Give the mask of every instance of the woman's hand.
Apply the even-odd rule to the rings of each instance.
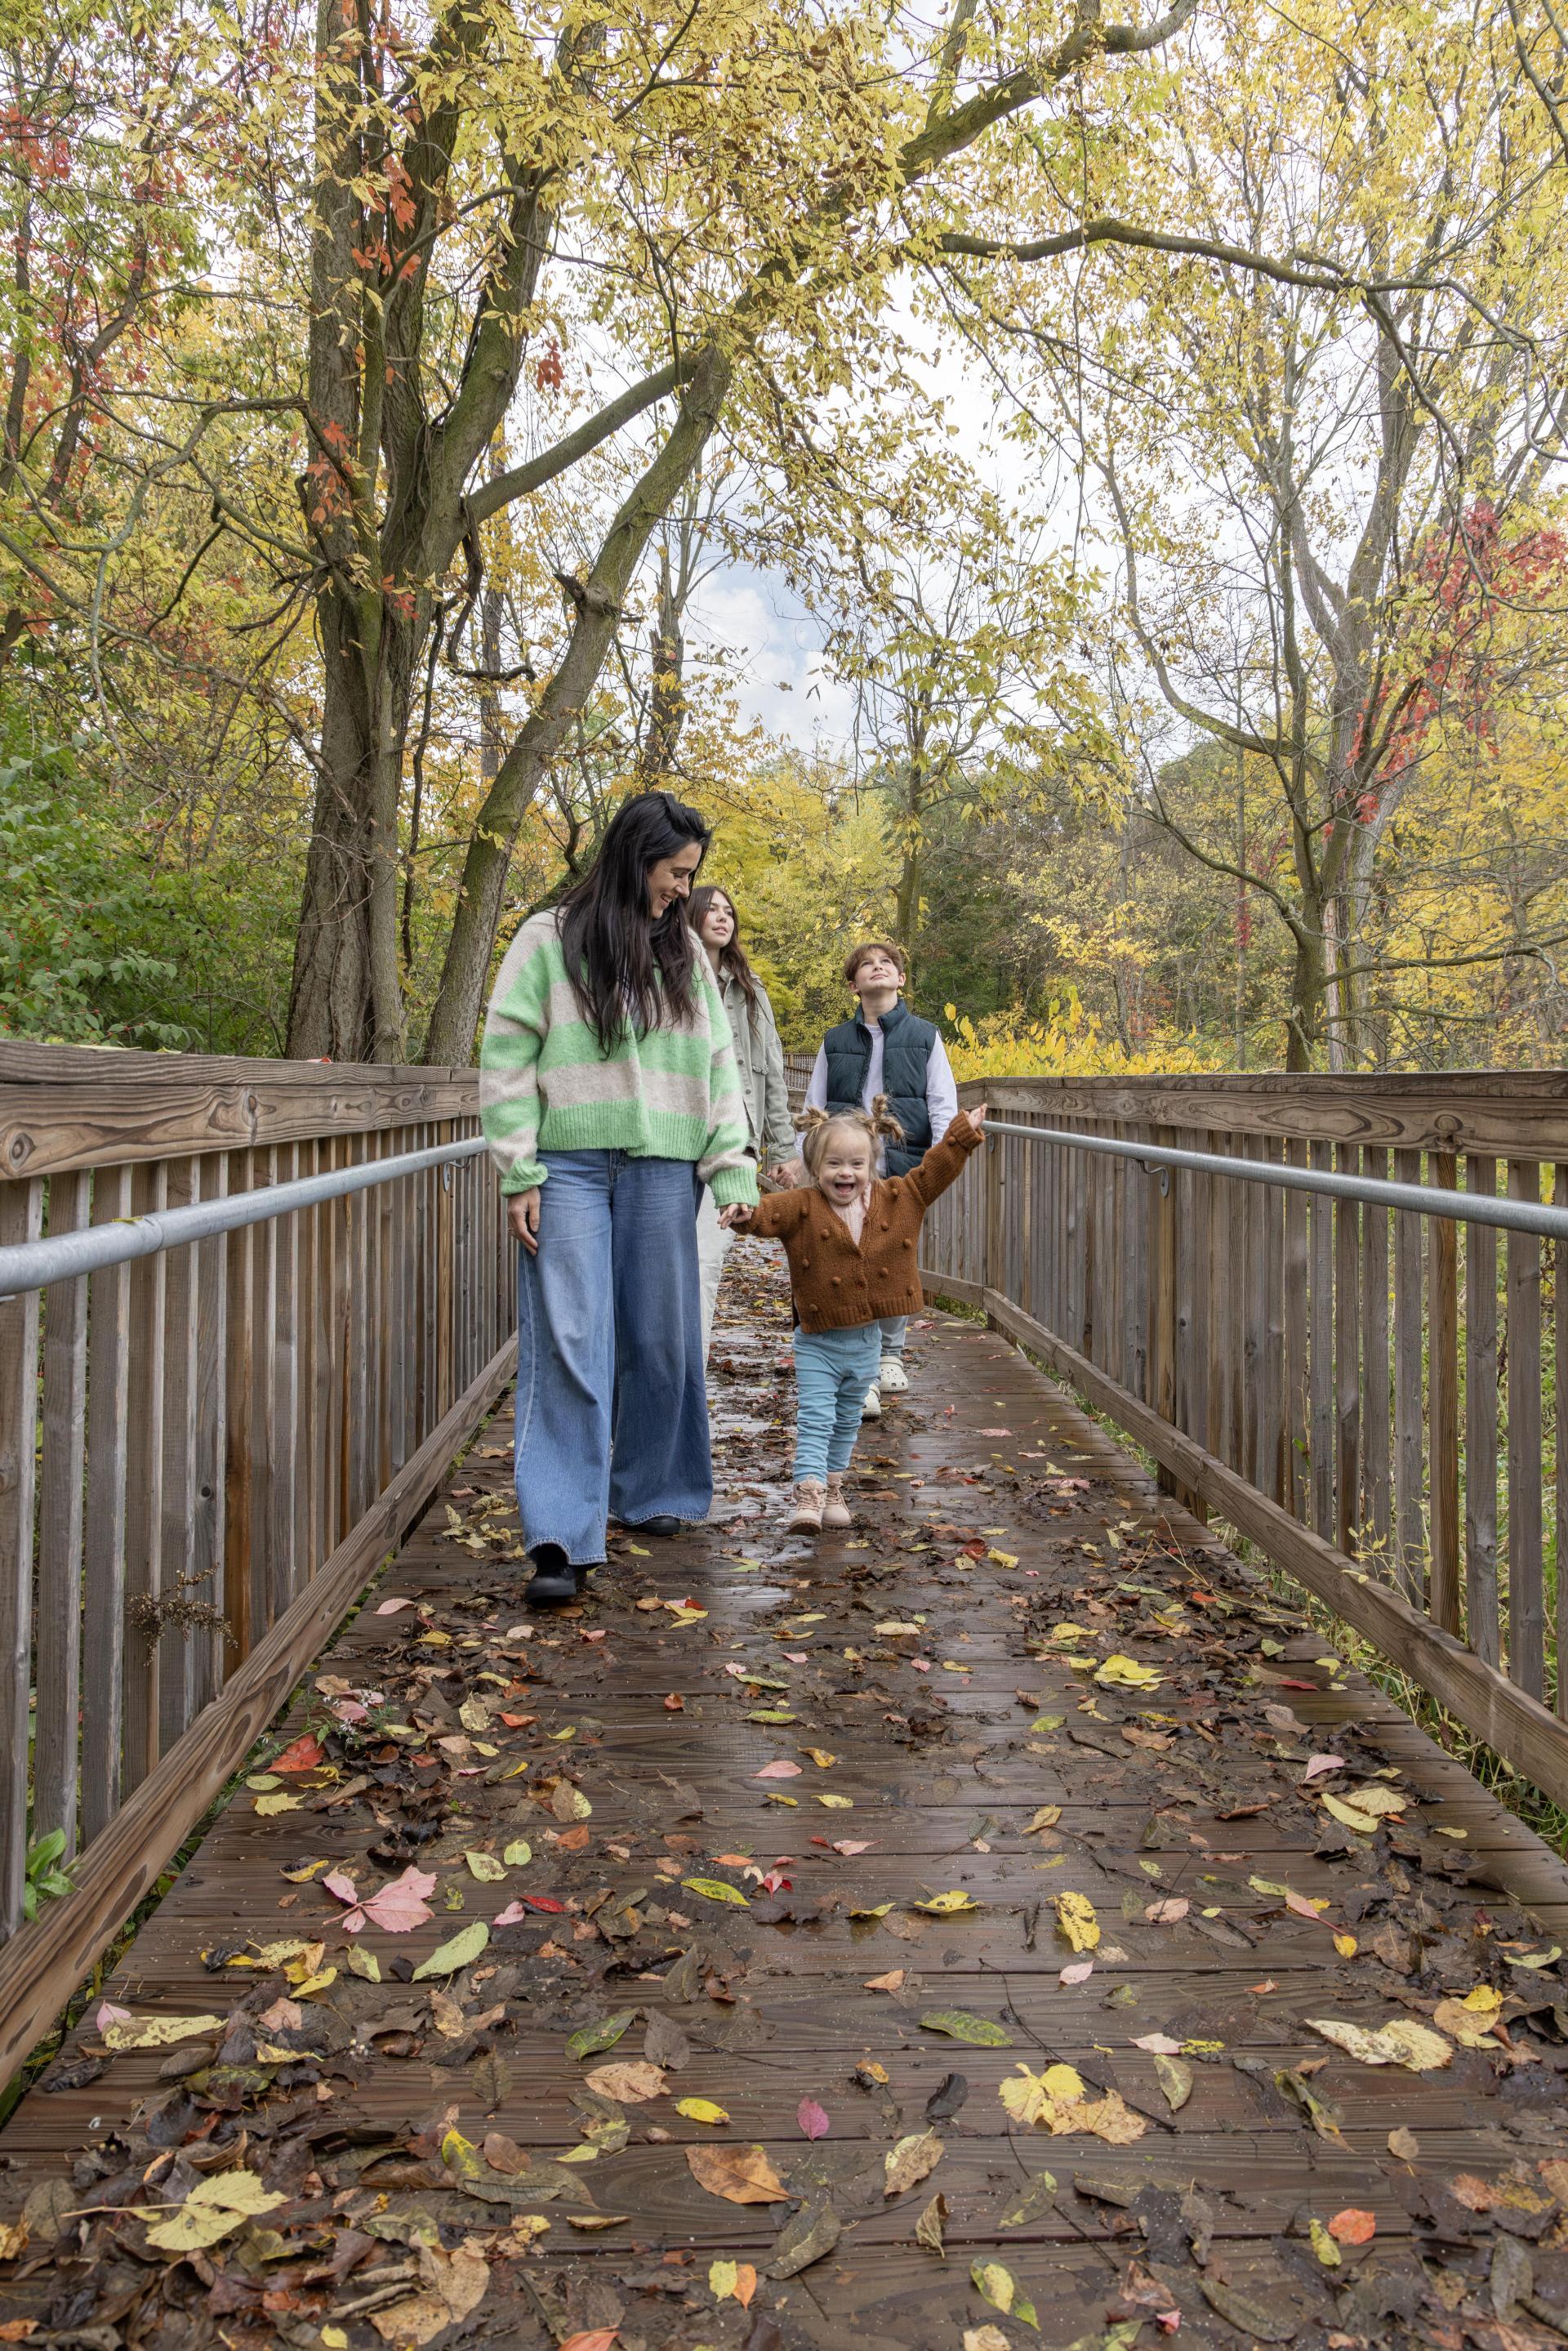
[[[535,1186],[508,1196],[507,1208],[510,1229],[531,1257],[537,1255],[540,1207],[540,1188]]]
[[[968,1113],[971,1124],[977,1133],[982,1132],[988,1113],[988,1105],[983,1103],[970,1110]]]
[[[768,1171],[773,1181],[785,1187],[794,1188],[802,1184],[805,1175],[804,1162],[798,1156],[788,1160],[782,1160]]]
[[[731,1204],[718,1212],[718,1222],[722,1230],[747,1226],[752,1222],[753,1211],[747,1204]]]

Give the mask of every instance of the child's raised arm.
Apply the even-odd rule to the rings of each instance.
[[[902,1180],[928,1207],[958,1178],[970,1154],[981,1144],[988,1105],[981,1104],[971,1112],[959,1111],[940,1142],[928,1150],[918,1165]]]

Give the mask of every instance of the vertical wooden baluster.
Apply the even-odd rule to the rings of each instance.
[[[40,1321],[39,1292],[32,1290],[0,1301],[0,1751],[8,1764],[0,1785],[0,1935],[9,1935],[21,1924],[27,1840],[29,1718],[32,1674]],[[37,1178],[0,1183],[0,1247],[25,1244],[41,1238],[43,1186]]]
[[[452,1168],[450,1160],[440,1170],[438,1249],[438,1310],[437,1316],[439,1411],[444,1415],[454,1400],[454,1257]],[[449,1144],[454,1134],[453,1122],[441,1122],[440,1141]],[[987,1248],[991,1247],[991,1226],[987,1224]]]
[[[228,1604],[225,1578],[225,1480],[227,1405],[227,1311],[226,1237],[219,1235],[192,1249],[197,1291],[196,1387],[197,1410],[192,1504],[192,1573],[198,1579],[192,1596],[226,1615]],[[192,1632],[192,1705],[197,1712],[216,1694],[223,1676],[223,1635],[211,1625]],[[203,1198],[219,1201],[229,1196],[229,1155],[219,1152],[199,1160]]]
[[[1418,1213],[1401,1210],[1395,1214],[1394,1257],[1395,1562],[1397,1585],[1418,1607],[1425,1605],[1423,1479],[1422,1374],[1422,1219]],[[1395,1153],[1395,1179],[1400,1183],[1419,1184],[1421,1154],[1416,1150],[1401,1149]]]
[[[130,1374],[129,1395],[130,1431],[127,1472],[124,1793],[138,1786],[157,1760],[159,1728],[158,1649],[148,1617],[162,1596],[162,1484],[164,1463],[167,1252],[136,1261],[131,1270]],[[168,1164],[161,1162],[137,1167],[132,1181],[136,1214],[161,1211],[167,1201]]]
[[[87,1375],[88,1282],[86,1277],[52,1283],[43,1301],[43,1439],[39,1479],[34,1837],[63,1830],[67,1857],[77,1850]],[[80,1169],[51,1176],[48,1189],[49,1237],[82,1230],[89,1222],[90,1171]]]
[[[370,1194],[362,1190],[349,1196],[348,1285],[346,1363],[348,1474],[345,1520],[351,1527],[369,1505],[372,1444],[369,1424],[370,1384],[370,1341],[369,1296],[370,1268],[369,1235],[372,1211]],[[351,1163],[357,1166],[374,1155],[374,1136],[362,1133],[353,1138]]]
[[[392,1236],[392,1186],[383,1181],[373,1193],[374,1214],[372,1244],[375,1254],[376,1349],[379,1370],[376,1420],[377,1437],[378,1493],[384,1490],[391,1478],[393,1363],[397,1349],[393,1330]],[[379,1139],[379,1157],[394,1156],[399,1142],[395,1133],[383,1133]]]
[[[298,1416],[298,1237],[296,1214],[289,1213],[268,1220],[273,1273],[271,1370],[268,1408],[273,1427],[269,1454],[266,1619],[269,1629],[289,1605],[296,1591],[299,1568],[296,1550],[296,1497]],[[290,1184],[297,1175],[298,1144],[279,1145],[272,1155],[272,1179],[275,1184]]]
[[[252,1516],[252,1639],[264,1638],[274,1620],[275,1493],[275,1462],[280,1442],[275,1405],[279,1379],[280,1275],[279,1256],[281,1245],[280,1221],[274,1214],[256,1227],[256,1310],[254,1330],[255,1360],[253,1421],[254,1503]],[[275,1146],[257,1151],[254,1163],[257,1188],[274,1189],[278,1180],[278,1148]]]
[[[1555,1430],[1554,1555],[1556,1565],[1556,1610],[1555,1708],[1559,1718],[1568,1718],[1568,1248],[1559,1239],[1553,1241],[1553,1339]],[[1554,1169],[1552,1196],[1555,1207],[1568,1208],[1568,1166],[1559,1163]]]
[[[1212,1216],[1211,1196],[1213,1180],[1210,1174],[1194,1172],[1191,1177],[1192,1297],[1191,1305],[1191,1432],[1196,1441],[1207,1448],[1210,1443],[1211,1354]],[[1208,1136],[1198,1133],[1190,1138],[1195,1148],[1207,1149]]]
[[[438,1289],[440,1169],[427,1170],[421,1177],[421,1441],[439,1419],[439,1351],[437,1340],[437,1292]],[[432,1122],[423,1129],[423,1147],[435,1147],[438,1129]]]
[[[1231,1179],[1217,1176],[1211,1180],[1209,1201],[1211,1279],[1209,1334],[1210,1374],[1210,1439],[1211,1449],[1224,1461],[1233,1464],[1230,1416],[1233,1389],[1230,1353],[1232,1337],[1232,1304],[1233,1255],[1231,1244]],[[1228,1155],[1229,1137],[1210,1131],[1205,1138],[1205,1147],[1216,1155]]]
[[[1285,1191],[1283,1204],[1284,1374],[1285,1505],[1303,1524],[1311,1516],[1311,1450],[1309,1410],[1310,1290],[1309,1196],[1294,1188]],[[1305,1166],[1308,1158],[1305,1142],[1293,1138],[1285,1145],[1285,1157],[1293,1166]]]
[[[1240,1475],[1248,1475],[1248,1419],[1246,1344],[1249,1294],[1247,1251],[1249,1181],[1240,1177],[1230,1179],[1230,1230],[1229,1234],[1231,1333],[1228,1351],[1231,1388],[1231,1464]],[[1232,1155],[1242,1159],[1250,1155],[1249,1139],[1237,1134],[1231,1138]]]
[[[331,1204],[327,1244],[329,1274],[327,1296],[330,1339],[323,1408],[329,1423],[327,1495],[329,1551],[344,1539],[350,1522],[347,1507],[349,1441],[347,1408],[348,1385],[351,1215],[349,1203],[338,1196]],[[330,1163],[336,1171],[351,1164],[351,1138],[337,1134],[330,1144]]]
[[[319,1434],[315,1411],[317,1352],[320,1336],[317,1252],[320,1209],[312,1207],[297,1212],[291,1219],[296,1237],[295,1284],[296,1344],[296,1471],[295,1484],[295,1523],[293,1541],[296,1589],[300,1588],[314,1576],[326,1553],[319,1544],[317,1524],[320,1479]],[[296,1174],[310,1178],[321,1171],[320,1138],[306,1138],[296,1149]]]
[[[1152,1163],[1146,1182],[1147,1229],[1147,1396],[1152,1411],[1167,1423],[1174,1423],[1176,1403],[1177,1196],[1173,1171]],[[1162,1465],[1157,1475],[1161,1492],[1175,1493],[1177,1481]],[[1157,1128],[1153,1140],[1163,1144],[1170,1143],[1170,1130]]]
[[[1543,1697],[1545,1615],[1542,1580],[1542,1422],[1541,1362],[1542,1331],[1540,1242],[1536,1235],[1511,1231],[1508,1237],[1508,1433],[1509,1559],[1508,1662],[1511,1677],[1532,1697]],[[1534,1163],[1509,1159],[1507,1193],[1514,1200],[1539,1202],[1539,1168]]]
[[[1246,1447],[1246,1473],[1261,1494],[1270,1489],[1270,1443],[1275,1426],[1270,1416],[1270,1186],[1250,1182],[1246,1190],[1246,1388],[1248,1392],[1248,1443]],[[1245,1155],[1266,1163],[1271,1151],[1263,1135],[1253,1135]]]
[[[1173,1416],[1177,1426],[1190,1434],[1193,1417],[1192,1397],[1196,1383],[1192,1349],[1196,1273],[1194,1236],[1195,1217],[1191,1172],[1185,1169],[1169,1170],[1174,1228],[1173,1311]],[[1179,1130],[1176,1141],[1180,1147],[1188,1147],[1189,1136]]]
[[[1391,1411],[1388,1346],[1389,1309],[1388,1209],[1366,1204],[1362,1213],[1364,1386],[1363,1510],[1372,1567],[1386,1581],[1391,1573],[1392,1506]],[[1363,1175],[1374,1180],[1386,1180],[1387,1153],[1372,1147],[1362,1154]]]
[[[1334,1202],[1334,1370],[1336,1446],[1337,1541],[1341,1550],[1353,1557],[1360,1550],[1359,1508],[1361,1487],[1362,1406],[1360,1350],[1361,1266],[1361,1222],[1359,1203],[1342,1197]],[[1358,1155],[1355,1146],[1341,1144],[1337,1150],[1337,1171],[1344,1176],[1356,1175]]]
[[[1428,1219],[1431,1536],[1428,1607],[1434,1623],[1457,1636],[1460,1628],[1459,1442],[1458,1225],[1447,1217]],[[1429,1161],[1433,1184],[1452,1190],[1457,1186],[1457,1163],[1454,1155],[1433,1153]]]
[[[393,1473],[400,1469],[411,1449],[408,1440],[410,1354],[410,1287],[408,1259],[409,1233],[408,1213],[410,1179],[404,1176],[389,1186],[391,1216],[390,1239],[394,1337],[391,1460]],[[400,1155],[412,1148],[408,1129],[398,1137],[398,1149]]]
[[[1310,1343],[1309,1404],[1313,1528],[1323,1539],[1332,1541],[1335,1533],[1333,1300],[1334,1261],[1333,1204],[1328,1196],[1316,1192],[1310,1196]],[[1315,1171],[1327,1172],[1332,1162],[1329,1144],[1315,1141],[1310,1145],[1310,1164]]]
[[[1272,1185],[1262,1191],[1264,1228],[1264,1345],[1262,1416],[1266,1443],[1264,1492],[1272,1499],[1282,1503],[1285,1497],[1287,1437],[1285,1395],[1283,1221],[1283,1192]],[[1264,1158],[1277,1165],[1283,1159],[1283,1144],[1267,1137],[1262,1146]]]
[[[1469,1645],[1485,1662],[1498,1667],[1501,1656],[1498,1574],[1498,1259],[1496,1227],[1469,1224],[1465,1235],[1466,1306],[1466,1464],[1465,1485],[1467,1635]],[[1468,1190],[1491,1196],[1496,1194],[1497,1161],[1492,1155],[1471,1155],[1467,1164]]]
[[[182,1606],[192,1598],[194,1573],[193,1509],[197,1406],[197,1271],[194,1249],[184,1245],[165,1253],[165,1353],[162,1476],[161,1492],[161,1588],[171,1614],[165,1614],[154,1656],[158,1685],[158,1753],[166,1752],[188,1726],[193,1710],[192,1635],[181,1620]],[[167,1163],[166,1204],[171,1210],[193,1205],[200,1195],[199,1161],[182,1155]]]
[[[227,1235],[224,1257],[226,1404],[223,1429],[223,1584],[225,1625],[223,1678],[235,1672],[251,1652],[254,1630],[254,1552],[257,1500],[254,1450],[256,1331],[260,1267],[257,1227],[244,1227]],[[255,1181],[257,1153],[244,1149],[229,1155],[229,1187],[232,1195],[249,1192]]]
[[[99,1271],[89,1280],[88,1424],[82,1686],[92,1696],[81,1717],[81,1842],[88,1844],[119,1809],[121,1789],[125,1656],[124,1614],[130,1293],[130,1268],[123,1264]],[[131,1170],[119,1165],[94,1172],[91,1215],[95,1226],[129,1217],[132,1200]]]

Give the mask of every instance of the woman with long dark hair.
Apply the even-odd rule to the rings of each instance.
[[[705,952],[728,1017],[753,1156],[778,1175],[795,1152],[782,1049],[768,992],[752,968],[740,942],[738,918],[732,898],[717,884],[702,884],[691,893],[688,923]],[[732,1240],[711,1187],[706,1189],[697,1215],[702,1342],[706,1360],[723,1264]]]
[[[711,836],[700,814],[662,790],[628,799],[610,824],[594,867],[562,900],[524,925],[506,952],[490,1003],[481,1056],[482,1113],[520,1249],[515,1469],[524,1543],[535,1565],[526,1597],[535,1604],[573,1599],[605,1552],[606,1518],[660,1536],[708,1513],[711,1484],[696,1253],[696,1210],[702,1186],[711,1187],[722,1224],[758,1196],[729,1025],[711,968],[686,921],[686,902]]]

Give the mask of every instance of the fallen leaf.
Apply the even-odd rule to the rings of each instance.
[[[578,2029],[567,2039],[565,2053],[576,2060],[603,2052],[614,2046],[623,2036],[636,2020],[637,2011],[618,2011]]]
[[[988,2324],[977,2328],[965,2329],[961,2340],[961,2351],[1012,2351],[1007,2337],[1000,2328]]]
[[[1045,1804],[1039,1807],[1021,1833],[1027,1835],[1057,1825],[1061,1820],[1064,1807],[1059,1804]]]
[[[960,2010],[928,2011],[919,2018],[920,2029],[937,2032],[975,2046],[1003,2047],[1014,2045],[1011,2035],[997,2022]]]
[[[787,1759],[777,1759],[765,1765],[753,1776],[760,1780],[777,1780],[787,1779],[801,1775],[803,1768],[800,1764]]]
[[[1101,1929],[1093,1906],[1085,1896],[1075,1892],[1067,1892],[1054,1896],[1058,1931],[1075,1952],[1093,1951],[1101,1941]]]
[[[1190,1907],[1189,1899],[1182,1897],[1167,1897],[1147,1906],[1143,1915],[1146,1922],[1165,1925],[1174,1925],[1186,1918]]]
[[[738,2204],[766,2203],[783,2199],[788,2192],[777,2176],[764,2148],[759,2145],[713,2147],[691,2145],[684,2149],[687,2163],[698,2184],[711,2193]]]
[[[1082,1959],[1068,1964],[1059,1971],[1058,1981],[1064,1987],[1072,1988],[1086,1980],[1094,1971],[1095,1963],[1093,1959]]]
[[[794,2275],[832,2252],[839,2241],[842,2225],[831,2204],[805,2205],[784,2227],[774,2245],[767,2266],[769,2277],[781,2281]]]
[[[1038,2330],[1038,2321],[1033,2304],[1020,2293],[1016,2280],[1004,2266],[995,2262],[982,2262],[978,2260],[971,2263],[971,2282],[982,2297],[1007,2315]]]
[[[943,2240],[943,2225],[949,2215],[949,2208],[944,2195],[939,2192],[930,2200],[919,2216],[915,2229],[915,2239],[918,2243],[945,2259],[945,2247]]]
[[[438,1975],[454,1973],[472,1963],[488,1945],[490,1928],[483,1921],[474,1921],[442,1944],[425,1960],[414,1970],[412,1980],[418,1981]]]
[[[725,1882],[713,1879],[693,1877],[682,1879],[684,1888],[697,1893],[711,1901],[745,1907],[751,1907],[745,1895]]]
[[[820,2104],[807,2096],[801,2099],[797,2111],[797,2124],[806,2138],[815,2141],[828,2135],[830,2128],[830,2118]]]
[[[1194,2076],[1191,2065],[1177,2056],[1161,2053],[1154,2056],[1155,2070],[1168,2105],[1173,2112],[1185,2105],[1190,2096]]]
[[[891,2197],[903,2192],[927,2178],[942,2158],[945,2146],[938,2133],[929,2130],[902,2137],[885,2156],[885,2197]]]
[[[504,1865],[493,1856],[475,1851],[467,1851],[464,1856],[466,1864],[472,1876],[481,1883],[499,1883],[506,1876]]]
[[[268,1768],[274,1772],[295,1773],[314,1770],[321,1766],[326,1760],[324,1751],[315,1734],[309,1733],[297,1738],[272,1761]]]
[[[213,2014],[184,2016],[161,2016],[111,2022],[103,2031],[104,2044],[112,2052],[171,2046],[188,2039],[223,2029],[224,2020]]]
[[[1337,2243],[1361,2245],[1370,2241],[1376,2232],[1376,2217],[1371,2211],[1356,2208],[1345,2208],[1333,2216],[1327,2223],[1328,2231]]]
[[[676,2101],[675,2111],[685,2118],[716,2127],[729,2123],[731,2117],[727,2110],[711,2100],[692,2096]]]
[[[1106,1686],[1121,1686],[1149,1689],[1160,1687],[1164,1678],[1158,1672],[1120,1653],[1112,1653],[1096,1669],[1094,1678],[1096,1683]]]
[[[1388,2132],[1386,2142],[1388,2152],[1400,2160],[1412,2164],[1417,2160],[1419,2149],[1417,2137],[1408,2127],[1401,2126]]]
[[[281,2193],[266,2189],[258,2176],[247,2170],[235,2169],[200,2179],[177,2210],[163,2219],[149,2214],[148,2242],[161,2251],[182,2253],[212,2245],[246,2221],[272,2210],[286,2200]]]
[[[897,1969],[877,1978],[866,1980],[864,1988],[893,1994],[902,1990],[907,1971],[903,1969]]]
[[[1303,1774],[1303,1784],[1308,1783],[1329,1771],[1345,1769],[1345,1760],[1332,1753],[1315,1753],[1309,1758]]]
[[[1363,2063],[1373,2065],[1396,2064],[1411,2071],[1433,2070],[1449,2065],[1453,2055],[1450,2044],[1429,2027],[1401,2017],[1374,2030],[1331,2019],[1305,2020],[1310,2029]]]
[[[598,2095],[623,2103],[643,2103],[665,2095],[667,2080],[662,2069],[642,2059],[610,2063],[589,2071],[585,2077],[587,2086]]]

